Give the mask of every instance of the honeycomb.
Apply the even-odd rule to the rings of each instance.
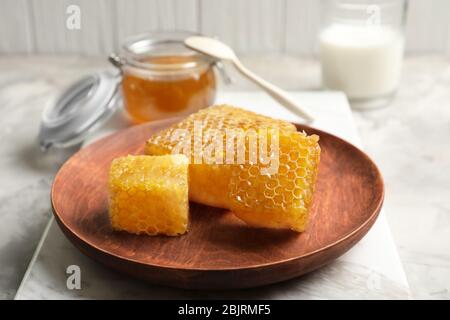
[[[109,209],[110,219],[113,229],[126,231],[130,233],[151,235],[162,234],[172,236],[183,234],[187,231],[188,221],[188,159],[183,155],[168,155],[164,156],[129,156],[113,159],[109,174]]]
[[[214,135],[198,138],[193,134],[196,129],[195,125],[198,120],[204,132],[210,130],[222,132],[228,129],[239,129],[245,132],[245,163],[229,164],[224,160],[225,154],[214,154],[216,160],[221,158],[222,162],[208,163],[199,163],[195,157],[198,152],[191,152],[185,155],[189,157],[189,198],[193,201],[208,205],[229,209],[238,217],[250,225],[259,227],[286,228],[301,232],[306,229],[308,218],[308,213],[312,200],[320,156],[319,137],[315,135],[308,136],[304,133],[297,132],[295,126],[288,122],[274,119],[226,105],[221,105],[208,108],[191,115],[179,123],[152,136],[146,143],[146,153],[152,155],[175,153],[184,153],[177,149],[180,139],[189,135],[187,140],[191,146],[190,151],[195,151],[196,141],[204,144],[214,140]],[[265,131],[270,142],[277,141],[277,169],[272,172],[267,171],[269,165],[251,160],[253,153],[249,143],[252,131],[259,140]],[[186,129],[182,135],[175,134],[177,129]],[[201,157],[205,157],[205,149],[200,149]],[[219,142],[226,144],[224,136]],[[265,139],[260,139],[258,145]],[[233,159],[237,159],[236,153]]]
[[[261,174],[261,164],[244,163],[233,167],[229,185],[229,192],[230,198],[229,209],[233,211],[236,216],[250,225],[259,227],[280,228],[286,228],[301,232],[305,230],[307,226],[309,209],[311,205],[317,175],[320,156],[320,148],[318,144],[319,137],[315,135],[308,136],[304,133],[297,132],[293,133],[280,133],[279,140],[278,168],[274,174]]]
[[[296,132],[295,126],[287,121],[277,120],[245,110],[226,105],[219,105],[207,108],[191,115],[184,120],[152,136],[146,143],[146,154],[155,155],[170,154],[173,150],[178,142],[174,137],[174,132],[178,129],[185,129],[189,131],[191,136],[191,145],[194,146],[194,123],[197,121],[202,124],[202,130],[207,133],[211,128],[222,132],[227,129],[239,129],[246,131],[250,129],[257,130],[263,128],[278,128],[282,131],[291,132]],[[189,198],[193,201],[212,206],[224,208],[228,208],[229,204],[229,194],[228,190],[231,173],[231,167],[226,164],[195,164],[193,152],[185,155],[190,157],[189,176]],[[225,145],[226,141],[221,141]],[[204,140],[209,137],[204,137]]]

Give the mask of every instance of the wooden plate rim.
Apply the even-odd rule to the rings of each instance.
[[[337,136],[322,130],[303,124],[293,123],[298,130],[311,130],[316,132],[319,136],[323,135],[328,136],[352,148],[370,163],[373,167],[376,173],[376,179],[380,180],[381,190],[381,195],[376,207],[371,215],[355,229],[332,243],[315,250],[296,257],[289,258],[274,262],[264,263],[252,266],[242,267],[204,268],[191,267],[187,268],[182,268],[171,266],[160,265],[152,263],[147,263],[130,258],[121,256],[112,252],[105,250],[83,238],[75,231],[67,225],[55,208],[53,196],[55,186],[61,171],[80,153],[85,151],[81,149],[75,153],[61,166],[56,175],[53,182],[50,195],[52,211],[57,223],[67,236],[70,234],[89,247],[120,260],[126,260],[126,261],[148,267],[154,267],[174,270],[197,271],[206,271],[210,272],[221,271],[248,270],[270,268],[304,259],[304,258],[318,254],[342,243],[356,235],[363,229],[368,226],[367,232],[373,226],[368,224],[375,222],[381,210],[384,201],[385,191],[384,180],[378,167],[374,161],[362,150],[353,144]],[[149,123],[145,123],[104,136],[88,146],[88,148],[103,143],[103,141],[121,133],[126,130],[136,130],[140,127],[149,125]],[[165,120],[155,121],[150,124],[162,127],[165,125],[170,125],[180,118],[171,118]]]

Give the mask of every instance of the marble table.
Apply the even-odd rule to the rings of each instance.
[[[354,117],[365,149],[375,160],[383,172],[387,189],[385,205],[387,219],[393,234],[410,285],[412,298],[450,298],[450,182],[450,174],[446,169],[450,156],[450,61],[448,57],[425,55],[406,58],[401,86],[396,98],[387,108],[369,112],[354,112]],[[35,141],[40,115],[48,99],[56,94],[65,86],[82,75],[108,67],[103,58],[91,58],[72,56],[0,56],[0,145],[3,153],[0,162],[0,298],[13,298],[50,215],[48,195],[52,178],[58,167],[73,150],[42,155],[36,146]],[[287,56],[255,56],[244,58],[244,62],[261,75],[283,87],[291,90],[319,88],[319,68],[316,60]],[[253,86],[231,72],[235,83],[223,90],[257,90]]]
[[[93,261],[82,256],[64,236],[52,219],[48,225],[15,298],[22,299],[102,298],[125,299],[132,297],[139,299],[183,298],[237,298],[294,299],[383,299],[404,299],[410,296],[409,287],[383,210],[374,226],[358,244],[343,256],[327,266],[307,276],[262,288],[221,292],[180,290],[147,285],[102,268]],[[356,145],[361,145],[346,97],[340,92],[309,92],[292,92],[292,97],[303,104],[317,118],[313,126],[334,134]],[[295,122],[302,122],[294,114],[282,108],[263,92],[224,92],[219,95],[217,103],[229,103],[270,116]],[[66,269],[70,266],[80,267],[81,277],[79,290],[68,290]],[[118,127],[118,122],[113,119],[100,132],[93,134],[85,143],[86,145]],[[120,119],[122,114],[118,113],[115,118]]]

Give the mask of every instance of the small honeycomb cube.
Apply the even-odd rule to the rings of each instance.
[[[183,155],[166,155],[162,156],[129,156],[117,158],[112,161],[109,174],[109,211],[111,224],[114,230],[120,230],[135,234],[155,235],[160,234],[171,236],[183,234],[187,231],[188,221],[188,159]]]

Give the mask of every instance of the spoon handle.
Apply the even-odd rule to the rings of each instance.
[[[236,58],[232,60],[233,64],[240,73],[258,85],[263,89],[271,96],[282,105],[288,109],[304,119],[308,122],[312,122],[314,120],[313,116],[296,102],[283,90],[258,76],[248,69]]]

